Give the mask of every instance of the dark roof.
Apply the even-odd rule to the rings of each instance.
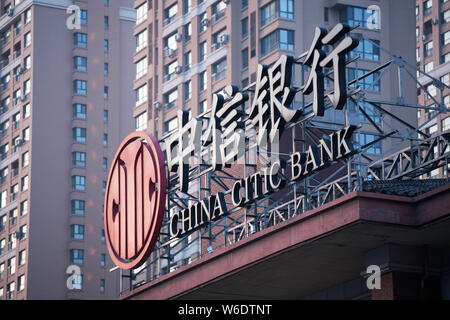
[[[438,188],[445,185],[450,182],[450,180],[444,179],[426,179],[422,180],[383,180],[365,181],[363,184],[363,191],[386,194],[393,195],[405,196],[414,197]]]

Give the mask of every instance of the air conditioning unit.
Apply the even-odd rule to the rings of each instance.
[[[201,23],[202,26],[207,27],[211,24],[210,23],[209,19],[206,18],[202,20]]]
[[[155,101],[154,104],[156,110],[160,110],[162,105],[160,101]]]
[[[424,36],[423,34],[422,39],[424,42],[427,38],[427,36],[425,35]]]
[[[7,10],[7,15],[9,16],[13,16],[14,14],[14,9],[11,9],[11,8]]]
[[[175,40],[178,42],[182,41],[182,34],[176,34],[175,36]]]
[[[224,2],[222,3],[228,4],[232,1],[230,0],[221,0]]]
[[[22,146],[24,144],[24,140],[22,139],[17,139],[15,142],[15,146]]]
[[[432,24],[436,25],[439,24],[439,20],[437,19],[433,19],[431,20]]]
[[[226,34],[222,34],[219,39],[220,43],[222,43],[223,44],[228,42],[229,40],[229,36]]]
[[[22,95],[20,98],[21,101],[25,101],[27,98],[27,96],[26,95]]]
[[[180,74],[181,73],[183,69],[182,70],[182,66],[178,66],[175,68],[175,72],[178,74]]]
[[[20,65],[16,70],[16,75],[19,75],[23,73],[24,71],[22,67]]]

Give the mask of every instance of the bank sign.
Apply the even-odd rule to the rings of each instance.
[[[250,99],[247,91],[240,91],[236,86],[228,86],[222,94],[213,94],[209,120],[203,134],[203,120],[195,118],[190,119],[188,111],[178,111],[178,129],[164,141],[166,158],[157,139],[150,133],[134,132],[124,139],[113,160],[107,182],[104,219],[106,240],[109,252],[115,264],[122,269],[137,268],[148,259],[154,248],[159,236],[167,204],[167,176],[177,174],[179,192],[189,192],[189,173],[192,161],[204,148],[208,148],[210,162],[205,164],[213,170],[229,168],[243,157],[245,150],[245,124],[250,124],[257,128],[257,144],[260,149],[270,149],[275,154],[286,128],[317,116],[324,116],[326,100],[335,110],[343,110],[347,100],[346,55],[358,45],[359,41],[350,35],[351,27],[340,23],[330,31],[317,27],[309,50],[299,58],[283,55],[271,66],[259,65],[249,114],[245,112],[244,103]],[[168,231],[171,239],[179,239],[207,225],[212,221],[225,217],[234,208],[245,207],[282,189],[287,183],[299,181],[311,174],[355,153],[352,141],[355,126],[347,126],[324,137],[315,145],[309,145],[304,152],[291,152],[288,161],[271,157],[269,165],[252,175],[236,180],[230,191],[231,202],[225,203],[225,193],[218,192],[170,215]],[[302,88],[292,88],[292,71],[295,62],[310,67],[309,77]],[[291,107],[296,95],[300,90],[303,95],[312,95],[312,104],[302,109],[295,109]],[[332,69],[334,88],[329,94],[325,95],[325,68]],[[333,47],[325,54],[324,46]]]

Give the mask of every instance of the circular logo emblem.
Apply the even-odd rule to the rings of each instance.
[[[127,136],[121,144],[113,160],[107,181],[104,211],[105,236],[110,255],[114,263],[122,269],[136,268],[142,265],[148,258],[153,250],[159,235],[164,215],[166,196],[166,176],[163,153],[156,138],[150,134],[142,132],[134,132]]]

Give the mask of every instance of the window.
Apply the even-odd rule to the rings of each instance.
[[[72,176],[72,190],[77,191],[85,191],[86,187],[86,179],[84,176],[80,176],[76,175],[74,176]]]
[[[171,63],[164,66],[164,80],[167,81],[172,79],[175,75],[177,71],[178,65],[178,61],[176,60]]]
[[[29,178],[27,174],[26,176],[22,177],[21,180],[21,191],[25,191],[28,190],[29,184]]]
[[[293,51],[294,49],[294,31],[281,29],[278,31],[280,32],[279,39],[279,48],[283,50]]]
[[[104,74],[105,76],[109,74],[109,65],[108,63],[104,63]]]
[[[183,88],[184,86],[184,100],[186,101],[190,99],[191,99],[192,93],[192,83],[190,79],[189,81],[185,82]]]
[[[147,129],[147,121],[148,121],[147,117],[147,113],[146,111],[142,113],[135,117],[135,127],[137,131],[143,131]]]
[[[29,153],[28,151],[22,154],[22,167],[25,167],[29,165]]]
[[[380,13],[376,10],[369,10],[369,9],[350,6],[344,6],[340,11],[340,22],[349,24],[351,26],[356,26],[358,23],[362,28],[373,29],[380,29]]]
[[[185,71],[187,71],[191,68],[192,62],[192,55],[190,50],[189,52],[185,53],[184,56],[184,65]]]
[[[27,214],[28,212],[28,202],[29,201],[25,200],[21,202],[20,209],[20,215],[23,216]]]
[[[71,238],[77,240],[83,240],[84,238],[84,225],[83,225],[73,224],[75,225],[71,225]]]
[[[424,70],[427,74],[428,73],[434,69],[434,64],[432,60],[431,62],[430,62],[426,64],[425,65]]]
[[[147,1],[146,1],[136,9],[136,25],[137,25],[143,22],[147,19],[147,14],[148,10]]]
[[[176,105],[178,96],[178,91],[176,87],[175,89],[170,92],[165,94],[164,97],[164,102],[167,109],[171,108]]]
[[[266,5],[262,8],[260,10],[260,27],[262,27],[266,25],[272,21],[276,19],[276,1],[274,1]]]
[[[105,39],[104,40],[104,51],[107,52],[109,51],[109,40]]]
[[[201,62],[205,60],[207,52],[207,42],[205,41],[201,43],[199,49],[200,53],[199,54],[199,62]]]
[[[7,285],[7,298],[8,300],[12,300],[14,297],[15,286],[15,282],[12,282]]]
[[[16,235],[14,234],[9,234],[8,239],[8,247],[11,251],[11,249],[15,249],[16,247],[16,241],[17,243]]]
[[[103,157],[102,164],[103,170],[107,170],[107,158],[105,157]]]
[[[223,28],[223,29],[213,34],[212,37],[213,49],[216,50],[222,47],[228,40],[228,36],[226,33],[226,28]]]
[[[109,18],[108,16],[104,16],[104,27],[105,29],[109,29]]]
[[[103,145],[106,146],[108,145],[108,134],[104,133],[103,136]]]
[[[241,54],[242,56],[242,69],[244,69],[248,67],[249,61],[249,56],[248,58],[249,52],[247,47],[246,49],[242,50]]]
[[[201,33],[205,31],[207,28],[207,15],[205,11],[204,13],[200,14],[199,17],[199,22],[200,28],[199,32]]]
[[[26,238],[27,234],[27,225],[23,225],[19,228],[20,232],[20,238],[21,240]]]
[[[101,267],[105,267],[106,263],[106,256],[105,254],[101,254],[100,257],[100,263]]]
[[[207,100],[204,100],[200,102],[199,107],[199,114],[201,114],[207,110]]]
[[[444,46],[450,43],[450,31],[445,32],[442,36],[442,43]]]
[[[104,99],[108,99],[109,95],[109,88],[108,86],[104,86]]]
[[[20,275],[22,276],[19,276],[17,280],[18,282],[18,291],[21,291],[25,289],[25,275]]]
[[[29,70],[31,67],[31,56],[27,56],[24,60],[24,66],[25,70]]]
[[[187,14],[189,11],[192,5],[192,1],[190,0],[183,0],[183,14]]]
[[[380,61],[380,51],[379,47],[380,43],[378,40],[375,40],[361,39],[359,43],[358,47],[351,52],[351,56],[352,58],[359,54],[362,59],[370,60],[375,61]]]
[[[75,142],[84,143],[86,142],[86,129],[84,128],[73,128],[73,139]]]
[[[70,260],[72,264],[82,265],[83,263],[84,254],[84,250],[80,249],[71,249],[70,252]]]
[[[104,243],[105,243],[106,239],[105,238],[105,233],[104,229],[102,229],[101,242]]]
[[[242,20],[241,21],[241,38],[243,39],[247,37],[248,37],[248,17],[247,17]]]
[[[147,30],[145,30],[136,35],[136,52],[140,51],[141,50],[145,47],[147,46]]]
[[[175,32],[170,35],[164,38],[164,47],[169,49],[176,50],[177,48],[177,38],[178,33],[176,32]]]
[[[136,90],[136,106],[137,106],[147,101],[147,83]]]
[[[87,24],[87,10],[79,10],[78,13],[78,17],[80,24]]]
[[[290,19],[294,19],[294,0],[279,0],[279,17],[281,18]]]
[[[104,123],[107,123],[109,118],[109,115],[108,110],[104,110],[103,117]]]
[[[371,75],[357,81],[358,82],[354,84],[350,87],[356,87],[356,85],[358,85],[364,90],[368,90],[378,92],[380,91],[380,83],[379,79],[378,79],[380,75],[379,72],[376,72],[371,74]],[[369,72],[369,70],[349,68],[347,70],[348,77],[347,81],[348,79],[349,82],[358,78],[360,78],[365,74]]]
[[[23,250],[19,252],[19,254],[18,265],[21,266],[25,264],[26,262],[26,250]]]
[[[273,32],[265,37],[261,39],[261,55],[264,56],[276,49],[280,49],[284,50],[293,51],[294,49],[294,31],[282,29],[280,29]]]
[[[178,12],[178,6],[179,5],[175,4],[170,7],[164,10],[164,24],[166,24],[171,23],[174,19]]]
[[[81,80],[75,80],[73,83],[74,94],[85,95],[87,95],[87,81]]]
[[[87,34],[81,33],[75,33],[74,36],[74,42],[75,46],[80,47],[86,48],[87,46]]]
[[[102,279],[100,281],[100,292],[103,293],[105,292],[105,281],[106,280]]]
[[[177,129],[178,125],[178,120],[175,116],[175,118],[169,120],[164,123],[164,133],[167,133],[172,131],[173,130]]]
[[[441,82],[448,86],[449,84],[450,86],[450,75],[448,74],[445,75],[440,78],[440,80]]]
[[[73,117],[79,119],[86,119],[86,114],[87,106],[84,104],[74,104],[73,107]]]
[[[26,48],[30,46],[31,44],[31,32],[29,32],[25,34],[24,39],[24,47]]]
[[[29,117],[30,115],[30,104],[27,104],[23,106],[23,119],[25,119]]]
[[[192,25],[190,22],[184,26],[184,38],[185,42],[190,41],[192,36]]]
[[[427,42],[424,46],[424,56],[427,57],[432,55],[433,53],[433,41],[429,41],[431,42]]]
[[[213,72],[213,76],[215,81],[219,80],[225,77],[227,63],[226,59],[222,59],[222,60],[212,65]]]
[[[442,13],[442,17],[441,19],[443,23],[447,23],[450,22],[450,10],[446,10]]]
[[[242,9],[249,7],[248,6],[248,0],[242,0]]]
[[[361,138],[359,142],[361,146],[362,147],[374,141],[380,137],[372,134],[361,133],[361,135],[355,134],[355,141],[358,141],[360,135]],[[366,148],[366,152],[374,154],[381,154],[382,152],[382,147],[381,140],[373,144],[367,149]]]
[[[71,213],[75,215],[84,215],[85,213],[85,201],[83,200],[71,200]]]
[[[75,290],[82,290],[83,288],[83,275],[81,274],[77,274],[75,273],[72,277],[72,289]]]
[[[213,17],[215,21],[217,21],[223,17],[225,16],[226,4],[222,1],[218,1],[212,5],[212,17]]]
[[[28,23],[31,22],[31,8],[29,9],[27,9],[24,14],[24,19],[26,25]]]
[[[73,163],[71,163],[75,166],[84,167],[86,166],[86,153],[84,152],[72,152],[72,157]]]
[[[423,3],[423,15],[426,16],[432,13],[432,0],[428,0]]]
[[[200,91],[206,90],[207,88],[207,71],[205,70],[199,74],[199,87]]]
[[[14,274],[16,269],[16,259],[17,258],[13,257],[9,259],[8,258],[7,264],[8,270],[10,275]]]

